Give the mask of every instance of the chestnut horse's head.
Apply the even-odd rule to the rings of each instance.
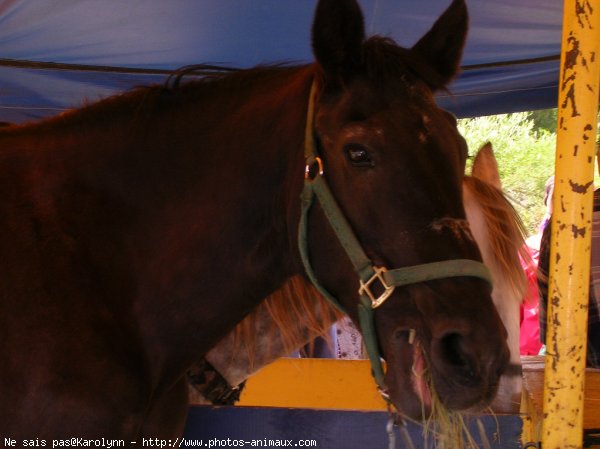
[[[323,200],[306,214],[307,244],[310,260],[309,275],[342,303],[352,318],[358,321],[360,300],[357,291],[361,269],[340,243],[339,227],[351,229],[360,247],[373,266],[394,269],[456,259],[480,261],[481,257],[467,225],[462,200],[462,183],[468,149],[453,116],[436,105],[433,93],[445,87],[457,72],[467,31],[467,11],[463,0],[455,0],[427,34],[410,49],[401,48],[389,39],[378,37],[365,39],[362,13],[356,2],[349,0],[321,0],[317,8],[313,31],[313,48],[317,63],[316,90],[314,94],[314,121],[309,119],[308,140],[313,140],[318,159],[309,156],[310,180],[324,181],[347,224],[338,226],[339,217],[332,219]],[[427,407],[430,392],[420,375],[427,371],[440,400],[450,409],[461,410],[487,403],[494,395],[499,377],[508,362],[507,335],[490,297],[491,286],[479,275],[446,277],[435,272],[432,280],[421,280],[394,288],[385,302],[373,310],[373,331],[387,365],[385,384],[396,407],[408,415],[420,415],[422,400]],[[375,297],[380,295],[381,281],[377,280],[373,287]]]

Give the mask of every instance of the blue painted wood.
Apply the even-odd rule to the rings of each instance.
[[[194,447],[192,443],[199,444],[202,440],[202,447],[315,447],[321,449],[388,449],[388,437],[386,430],[388,415],[384,412],[326,410],[286,408],[240,407],[208,407],[197,406],[190,409],[184,437],[187,441],[180,447]],[[521,447],[520,440],[522,421],[518,416],[506,415],[493,417],[486,415],[479,416],[493,449],[516,449]],[[407,428],[416,449],[425,448],[421,426],[409,423]],[[469,427],[479,445],[480,440],[476,422],[473,417],[469,422]],[[396,428],[397,449],[407,448],[402,437]]]

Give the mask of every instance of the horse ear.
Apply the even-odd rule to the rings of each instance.
[[[317,6],[312,31],[312,44],[313,52],[317,61],[323,70],[327,81],[342,81],[345,75],[354,67],[360,64],[362,59],[362,46],[365,37],[364,20],[360,7],[355,0],[320,0]]]
[[[440,77],[436,84],[431,86],[433,90],[444,88],[458,72],[468,29],[468,13],[464,0],[454,0],[448,8],[438,19],[430,30],[413,46],[411,51],[415,52],[433,68],[435,69]]]
[[[491,143],[488,142],[482,146],[475,157],[472,168],[472,176],[480,180],[492,185],[500,190],[502,187],[497,163]]]

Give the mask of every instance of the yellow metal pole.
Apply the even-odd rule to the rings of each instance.
[[[545,370],[542,435],[542,448],[549,449],[582,448],[583,405],[589,281],[595,143],[600,75],[600,0],[565,0],[564,9],[560,82],[559,89],[558,123],[550,262],[549,302],[548,306],[547,351]]]

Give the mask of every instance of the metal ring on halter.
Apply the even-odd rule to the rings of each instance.
[[[311,169],[315,163],[318,164],[318,174],[319,176],[323,176],[324,171],[323,169],[323,165],[322,161],[320,157],[316,157],[312,158],[309,158],[305,167],[305,175],[304,179],[307,180],[311,180],[315,179],[316,175],[312,177],[310,173]],[[311,162],[310,159],[314,159]]]

